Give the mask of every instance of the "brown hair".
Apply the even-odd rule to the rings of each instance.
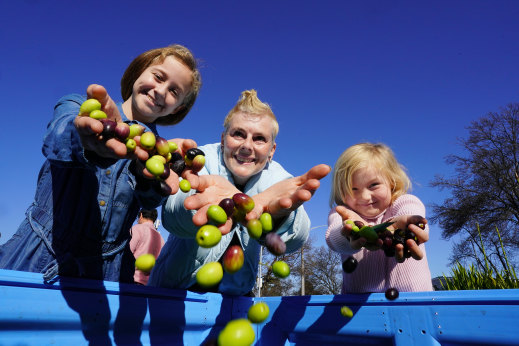
[[[155,123],[162,125],[173,125],[178,123],[183,120],[192,107],[198,95],[201,85],[201,76],[197,66],[197,62],[189,49],[181,45],[176,44],[165,47],[153,49],[147,51],[141,54],[132,61],[125,71],[121,80],[121,94],[124,102],[132,95],[134,83],[139,77],[149,66],[162,63],[168,56],[173,56],[189,68],[192,72],[192,78],[191,89],[184,99],[182,107],[175,113],[157,119]]]

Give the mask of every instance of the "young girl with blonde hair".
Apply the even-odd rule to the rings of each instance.
[[[424,243],[428,240],[428,226],[425,217],[425,205],[415,196],[407,193],[411,186],[409,178],[389,147],[383,144],[361,143],[349,148],[342,153],[334,166],[330,205],[332,209],[329,214],[326,241],[329,247],[340,254],[343,262],[352,256],[358,264],[355,270],[350,273],[343,272],[343,282],[342,293],[383,292],[390,288],[394,288],[400,291],[432,291],[431,276],[427,261]],[[416,235],[417,241],[410,239],[405,240],[405,245],[399,244],[394,246],[394,252],[382,252],[383,239],[372,242],[353,233],[351,221],[360,222],[365,225],[377,225],[387,221],[395,222],[388,229],[408,229]]]

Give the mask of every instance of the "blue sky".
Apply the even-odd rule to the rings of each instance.
[[[467,135],[466,127],[473,121],[519,98],[519,21],[519,1],[407,1],[231,1],[86,1],[2,1],[0,85],[3,127],[0,152],[4,160],[0,174],[3,196],[0,200],[1,243],[5,242],[16,230],[33,198],[38,172],[44,159],[41,153],[42,138],[57,98],[69,93],[84,93],[89,83],[103,84],[116,100],[120,100],[119,81],[128,63],[142,51],[175,43],[186,44],[200,61],[203,83],[200,95],[191,112],[181,124],[160,130],[164,137],[194,138],[200,145],[219,141],[224,117],[237,100],[242,90],[254,88],[261,99],[271,105],[280,123],[276,158],[291,174],[300,175],[315,164],[324,163],[331,165],[348,146],[363,141],[387,143],[408,171],[414,186],[412,192],[426,204],[441,203],[448,194],[429,187],[435,174],[451,175],[454,169],[443,162],[446,155],[461,152],[456,139]],[[427,251],[433,277],[448,272],[447,262],[452,244],[441,239],[441,225],[432,225]],[[305,205],[314,226],[326,225],[331,177],[326,177],[312,200]],[[316,245],[324,245],[325,227],[317,227],[311,232]]]

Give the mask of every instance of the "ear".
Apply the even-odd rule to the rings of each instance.
[[[221,135],[221,146],[223,150],[224,145],[224,141],[225,133],[224,131]]]
[[[274,143],[270,152],[269,156],[269,160],[272,160],[273,157],[276,149],[276,143]]]

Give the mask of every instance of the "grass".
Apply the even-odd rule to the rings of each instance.
[[[481,236],[479,225],[477,225],[485,266],[482,269],[471,264],[467,267],[458,262],[452,269],[452,273],[450,277],[442,276],[441,285],[444,290],[469,290],[492,289],[508,289],[519,288],[519,281],[513,267],[509,264],[499,231],[496,227],[497,233],[500,241],[500,245],[504,255],[506,266],[500,271],[494,270],[489,264],[489,260],[486,253]]]

